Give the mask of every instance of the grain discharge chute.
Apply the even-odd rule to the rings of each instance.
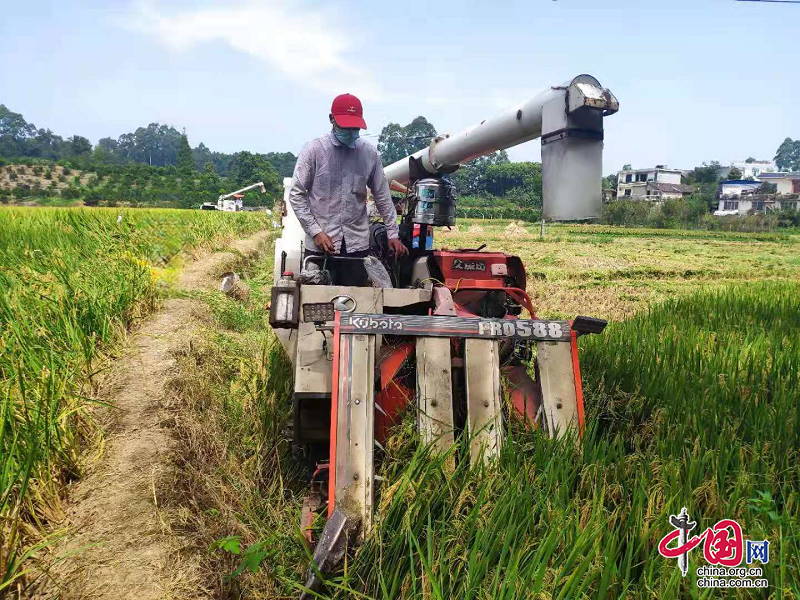
[[[270,320],[294,365],[293,447],[307,462],[312,489],[303,511],[304,528],[312,523],[315,511],[327,510],[328,520],[317,544],[306,587],[319,590],[322,575],[337,569],[349,544],[357,543],[372,528],[375,496],[380,490],[374,467],[389,430],[406,407],[414,407],[422,441],[444,451],[460,436],[469,436],[470,453],[459,460],[492,461],[504,441],[505,412],[514,412],[550,437],[560,437],[572,428],[583,433],[584,415],[576,337],[603,331],[605,321],[581,316],[571,320],[539,320],[526,290],[526,272],[519,257],[480,248],[433,250],[434,228],[455,225],[456,195],[446,175],[475,158],[541,137],[544,217],[549,220],[582,220],[598,218],[601,205],[603,118],[618,111],[617,99],[592,76],[581,75],[568,82],[547,89],[528,101],[456,134],[436,136],[426,148],[383,169],[393,189],[406,191],[398,205],[400,239],[410,252],[398,261],[389,256],[379,225],[370,234],[372,254],[384,264],[392,287],[357,287],[304,284],[293,275],[306,272],[313,257],[302,260],[304,235],[288,201],[281,238],[276,243],[275,279]],[[364,260],[332,256],[321,261],[350,261],[351,268],[361,268]],[[507,378],[508,403],[501,393],[501,378]],[[530,362],[536,377],[528,376]]]

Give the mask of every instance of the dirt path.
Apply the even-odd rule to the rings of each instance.
[[[166,300],[161,309],[147,320],[129,340],[125,354],[116,362],[100,393],[100,399],[115,406],[106,441],[104,458],[70,491],[66,522],[70,532],[56,554],[68,557],[51,569],[52,579],[35,594],[35,598],[94,599],[128,599],[195,598],[208,596],[198,583],[201,579],[191,558],[182,553],[180,533],[171,531],[167,517],[159,508],[159,481],[169,481],[171,433],[170,399],[164,387],[175,366],[172,351],[182,343],[196,326],[198,302],[188,299]],[[187,264],[179,278],[177,287],[186,290],[209,289],[217,285],[219,269],[233,260],[233,253],[219,252],[205,255]],[[254,253],[268,232],[261,232],[253,237],[232,243],[230,247],[246,255]]]

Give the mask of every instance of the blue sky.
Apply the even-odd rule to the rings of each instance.
[[[625,163],[643,167],[659,163],[687,169],[704,161],[771,157],[784,137],[800,138],[800,4],[741,3],[733,0],[657,1],[532,0],[515,2],[338,0],[333,2],[305,1],[173,0],[37,1],[17,2],[5,0],[0,23],[0,103],[63,136],[81,133],[95,142],[102,136],[116,136],[155,121],[185,127],[192,146],[202,142],[216,151],[299,151],[306,141],[326,131],[331,97],[340,92],[361,95],[370,132],[376,135],[389,120],[404,124],[422,113],[442,132],[453,133],[579,73],[593,74],[620,99],[620,112],[606,120],[604,172],[616,171]],[[539,160],[539,142],[533,141],[509,151],[514,160]]]

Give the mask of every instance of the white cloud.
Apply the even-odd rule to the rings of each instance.
[[[142,0],[133,5],[124,25],[155,36],[160,43],[175,51],[187,51],[200,44],[211,42],[225,42],[234,49],[260,59],[299,84],[327,94],[334,94],[349,90],[365,99],[374,100],[382,96],[380,87],[368,73],[357,66],[357,58],[348,59],[348,53],[353,51],[348,38],[336,31],[331,18],[324,12],[303,6],[299,0],[272,0],[268,2],[252,2],[207,8],[166,11],[149,0]]]

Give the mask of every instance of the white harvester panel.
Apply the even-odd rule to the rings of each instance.
[[[465,340],[465,367],[468,426],[470,438],[470,453],[473,464],[482,457],[486,463],[499,454],[503,441],[502,405],[500,379],[499,346],[497,340],[486,340],[471,338]]]
[[[553,438],[563,437],[570,429],[579,427],[578,391],[576,385],[574,358],[570,344],[551,342],[537,342],[537,361],[541,383],[543,419],[549,436]]]
[[[374,486],[374,364],[376,335],[340,335],[338,363],[335,477],[336,500],[349,514],[361,516],[362,535],[372,528]]]
[[[454,431],[452,397],[452,379],[450,342],[449,338],[439,338],[419,337],[416,342],[417,388],[418,426],[422,442],[426,444],[433,442],[436,449],[440,451],[447,451],[454,443]]]

